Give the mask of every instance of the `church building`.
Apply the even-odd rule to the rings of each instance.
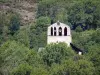
[[[72,43],[71,31],[70,27],[67,25],[58,21],[59,22],[57,22],[53,24],[48,27],[47,36],[47,44],[54,43],[65,42],[69,48],[71,41]]]

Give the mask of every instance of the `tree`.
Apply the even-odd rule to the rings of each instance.
[[[73,31],[72,33],[73,37],[72,35],[73,42],[75,45],[76,46],[81,49],[85,52],[88,52],[88,47],[94,45],[95,43],[95,41],[93,41],[92,37],[95,32],[95,30],[86,30],[88,31],[81,32],[77,32]]]
[[[94,67],[92,63],[90,61],[82,59],[75,61],[71,60],[73,59],[69,59],[64,61],[63,60],[62,64],[58,65],[60,64],[53,64],[51,68],[51,74],[54,75],[94,75]]]
[[[48,17],[39,17],[36,22],[36,24],[31,26],[30,31],[30,36],[29,34],[30,38],[30,48],[34,48],[39,49],[37,48],[42,47],[46,46],[46,45],[47,33],[46,35],[47,31],[47,28],[50,24],[50,18]]]
[[[28,65],[30,64],[25,63],[23,64],[21,64],[17,67],[12,70],[11,75],[30,75],[32,71],[32,66]]]
[[[99,62],[100,64],[100,59],[99,55],[100,51],[99,48],[100,50],[100,45],[96,43],[94,44],[95,45],[89,46],[88,50],[89,49],[87,54],[86,55],[90,60],[91,61],[93,62],[95,69],[95,73],[96,75],[100,75],[100,66]]]
[[[78,26],[75,30],[77,32],[82,32],[83,31],[81,27],[82,26]]]
[[[100,37],[99,39],[100,35],[100,28],[98,28],[92,35],[91,41],[92,40],[96,42],[96,43],[100,44]]]
[[[59,43],[57,44],[53,44],[47,45],[43,51],[42,51],[41,55],[44,62],[49,66],[50,66],[54,63],[56,63],[60,64],[61,62],[61,60],[67,59],[73,56],[74,54],[74,53],[70,48],[69,49],[65,43]]]
[[[47,27],[50,25],[51,21],[49,17],[39,17],[36,22],[36,28],[41,28],[42,31],[47,31]],[[37,31],[39,31],[38,29]]]
[[[0,12],[0,35],[3,33],[4,23],[5,18],[4,20],[4,14]]]
[[[75,28],[80,25],[81,27],[82,25],[83,30],[90,29],[96,29],[97,27],[97,19],[100,19],[98,14],[96,12],[96,14],[94,13],[98,10],[100,3],[99,5],[99,1],[95,0],[96,1],[88,0],[87,1],[81,0],[83,1],[78,1],[69,9],[68,16],[68,21],[73,25],[73,29],[77,29]],[[95,17],[95,15],[97,16],[99,17]]]
[[[20,17],[18,15],[14,14],[14,16],[13,14],[10,20],[10,26],[8,27],[10,31],[11,36],[12,35],[17,31],[20,29],[21,22],[20,21]]]
[[[21,64],[24,63],[26,63],[32,59],[28,58],[31,56],[30,53],[35,55],[31,55],[34,57],[36,55],[34,51],[31,53],[31,49],[30,51],[29,48],[26,47],[20,43],[19,43],[15,41],[8,41],[1,46],[3,47],[0,47],[0,61],[1,59],[0,64],[0,70],[2,73],[7,75],[8,74],[15,68]]]
[[[34,67],[30,75],[35,75],[33,74],[38,75],[50,75],[47,69],[44,67],[40,65],[39,67]]]
[[[30,47],[30,43],[29,34],[29,28],[25,29],[25,28],[21,29],[19,31],[15,33],[13,39],[23,44],[28,47]]]
[[[66,9],[67,9],[73,4],[70,2],[74,2],[71,0],[61,0],[63,1],[59,0],[40,0],[39,2],[37,14],[38,17],[42,16],[46,16],[51,17],[49,18],[53,21],[51,22],[56,22],[58,20],[62,22],[66,22],[67,20],[67,13],[66,15],[67,11]]]

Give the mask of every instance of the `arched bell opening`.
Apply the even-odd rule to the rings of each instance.
[[[56,27],[54,27],[54,36],[56,36]]]
[[[59,27],[59,36],[62,36],[62,29],[63,28]]]
[[[51,36],[53,36],[53,28],[51,26]]]
[[[67,28],[65,26],[64,31],[64,36],[67,36]]]

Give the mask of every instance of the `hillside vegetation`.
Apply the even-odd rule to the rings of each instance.
[[[23,24],[21,25],[32,23],[30,22],[35,22],[36,11],[37,5],[35,0],[34,1],[30,0],[29,1],[25,0],[20,1],[22,0],[0,0],[0,8],[1,10],[0,11],[4,13],[4,12],[9,14],[9,12],[18,13],[20,15],[21,21]]]
[[[100,5],[100,1],[98,0],[47,0],[0,0],[0,75],[100,75],[100,24],[100,9],[99,11]],[[70,26],[72,30],[72,43],[77,47],[84,51],[83,55],[78,55],[72,48],[68,47],[67,47],[65,43],[51,44],[47,45],[47,27],[54,23],[58,20]],[[41,52],[37,52],[39,48],[44,48]]]

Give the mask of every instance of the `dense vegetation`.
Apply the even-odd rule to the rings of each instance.
[[[36,22],[29,25],[25,27],[22,27],[21,18],[19,14],[12,11],[0,12],[0,75],[100,75],[100,49],[100,9],[99,11],[100,5],[100,1],[98,0],[71,0],[37,0],[38,7],[37,12],[36,18]],[[47,27],[52,23],[56,22],[58,20],[67,24],[72,28],[72,32],[73,44],[79,48],[83,50],[84,54],[80,56],[73,51],[72,49],[67,47],[65,43],[53,44],[47,45],[46,40],[47,42]],[[5,3],[13,0],[0,0],[0,3]],[[44,47],[44,49],[40,52],[38,52],[38,49]]]

